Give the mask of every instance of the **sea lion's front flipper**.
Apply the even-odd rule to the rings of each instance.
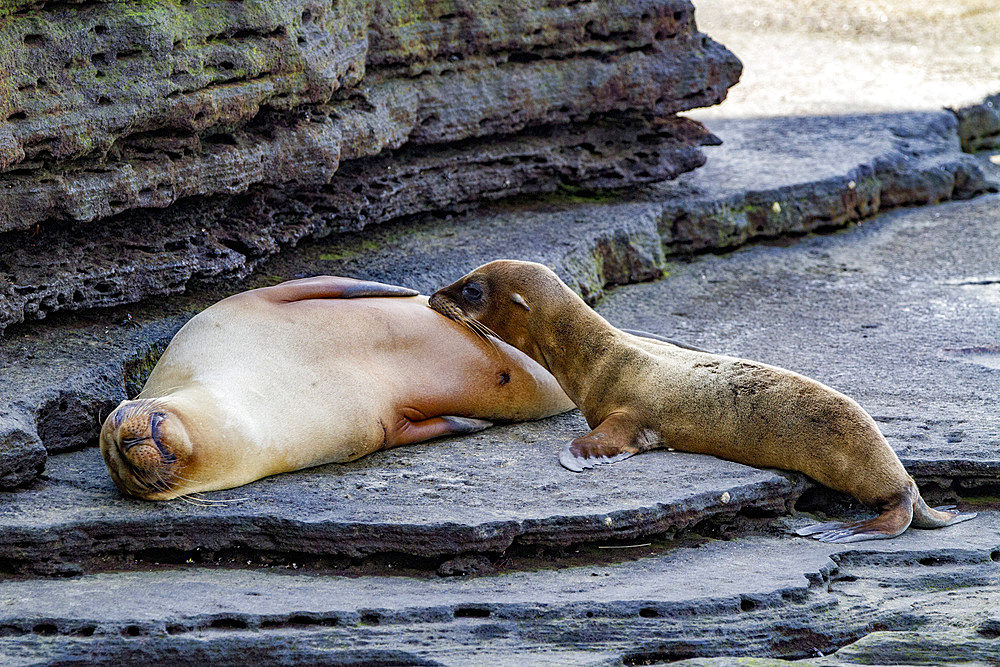
[[[387,433],[383,449],[426,441],[438,437],[474,433],[493,426],[492,422],[485,420],[455,416],[441,416],[417,421],[404,418]]]
[[[651,448],[655,444],[639,426],[635,419],[625,413],[614,413],[607,417],[594,429],[589,433],[573,440],[564,447],[559,456],[560,463],[569,470],[577,472],[600,465],[614,463]]]
[[[288,281],[280,284],[255,291],[277,302],[290,302],[313,299],[376,297],[416,296],[420,293],[408,288],[371,281],[335,276],[315,276],[308,278]]]

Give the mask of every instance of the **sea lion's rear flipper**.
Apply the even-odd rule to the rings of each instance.
[[[900,500],[874,519],[845,523],[823,523],[805,527],[796,531],[799,536],[810,536],[823,542],[847,543],[867,540],[892,538],[902,533],[911,525],[916,528],[937,528],[955,524],[976,517],[975,513],[964,514],[951,510],[951,506],[944,506],[932,509],[927,506],[920,495],[915,484],[911,480],[909,488]]]
[[[640,429],[636,420],[625,413],[615,413],[605,418],[603,422],[589,433],[573,440],[564,447],[559,456],[560,463],[566,468],[575,472],[581,472],[586,469],[623,460],[635,454],[650,449],[654,444],[650,438],[641,437]]]
[[[817,524],[805,527],[796,531],[799,536],[810,536],[822,542],[843,543],[892,538],[904,532],[910,524],[912,516],[912,504],[907,503],[898,505],[890,509],[874,519],[844,523],[834,522]]]
[[[291,302],[312,299],[325,299],[342,298],[416,296],[420,293],[408,288],[371,281],[335,276],[316,276],[286,282],[254,291],[277,302]]]
[[[455,416],[441,416],[417,421],[404,418],[387,432],[383,449],[426,441],[435,438],[450,435],[471,434],[493,426],[492,422],[485,420]]]
[[[978,513],[962,513],[954,510],[955,505],[941,506],[933,508],[928,507],[921,497],[914,505],[914,514],[912,524],[913,528],[930,529],[953,525],[976,517]]]

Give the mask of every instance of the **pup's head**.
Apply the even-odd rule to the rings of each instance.
[[[575,296],[550,269],[538,263],[509,260],[498,260],[479,267],[452,284],[437,291],[430,297],[429,304],[431,308],[468,327],[480,335],[493,335],[530,354],[531,320],[540,316],[537,312],[540,308]]]

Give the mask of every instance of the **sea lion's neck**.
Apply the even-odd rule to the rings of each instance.
[[[588,373],[581,373],[575,370],[581,367],[594,368],[600,366],[609,348],[614,344],[618,332],[602,317],[585,304],[578,296],[567,289],[567,293],[562,299],[549,301],[543,312],[532,312],[531,340],[536,349],[526,352],[553,374],[566,394],[579,406],[588,399]]]

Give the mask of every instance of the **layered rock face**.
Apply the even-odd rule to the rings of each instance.
[[[306,236],[320,236],[429,210],[459,209],[478,199],[551,191],[561,186],[616,187],[673,177],[703,164],[698,146],[713,138],[699,123],[676,116],[679,111],[720,102],[742,68],[733,54],[696,31],[693,6],[685,0],[632,0],[618,3],[545,0],[397,3],[386,0],[252,0],[220,3],[185,0],[139,3],[15,1],[0,35],[0,264],[0,327],[59,311],[132,302],[151,295],[182,291],[191,279],[247,273],[257,261]]]

